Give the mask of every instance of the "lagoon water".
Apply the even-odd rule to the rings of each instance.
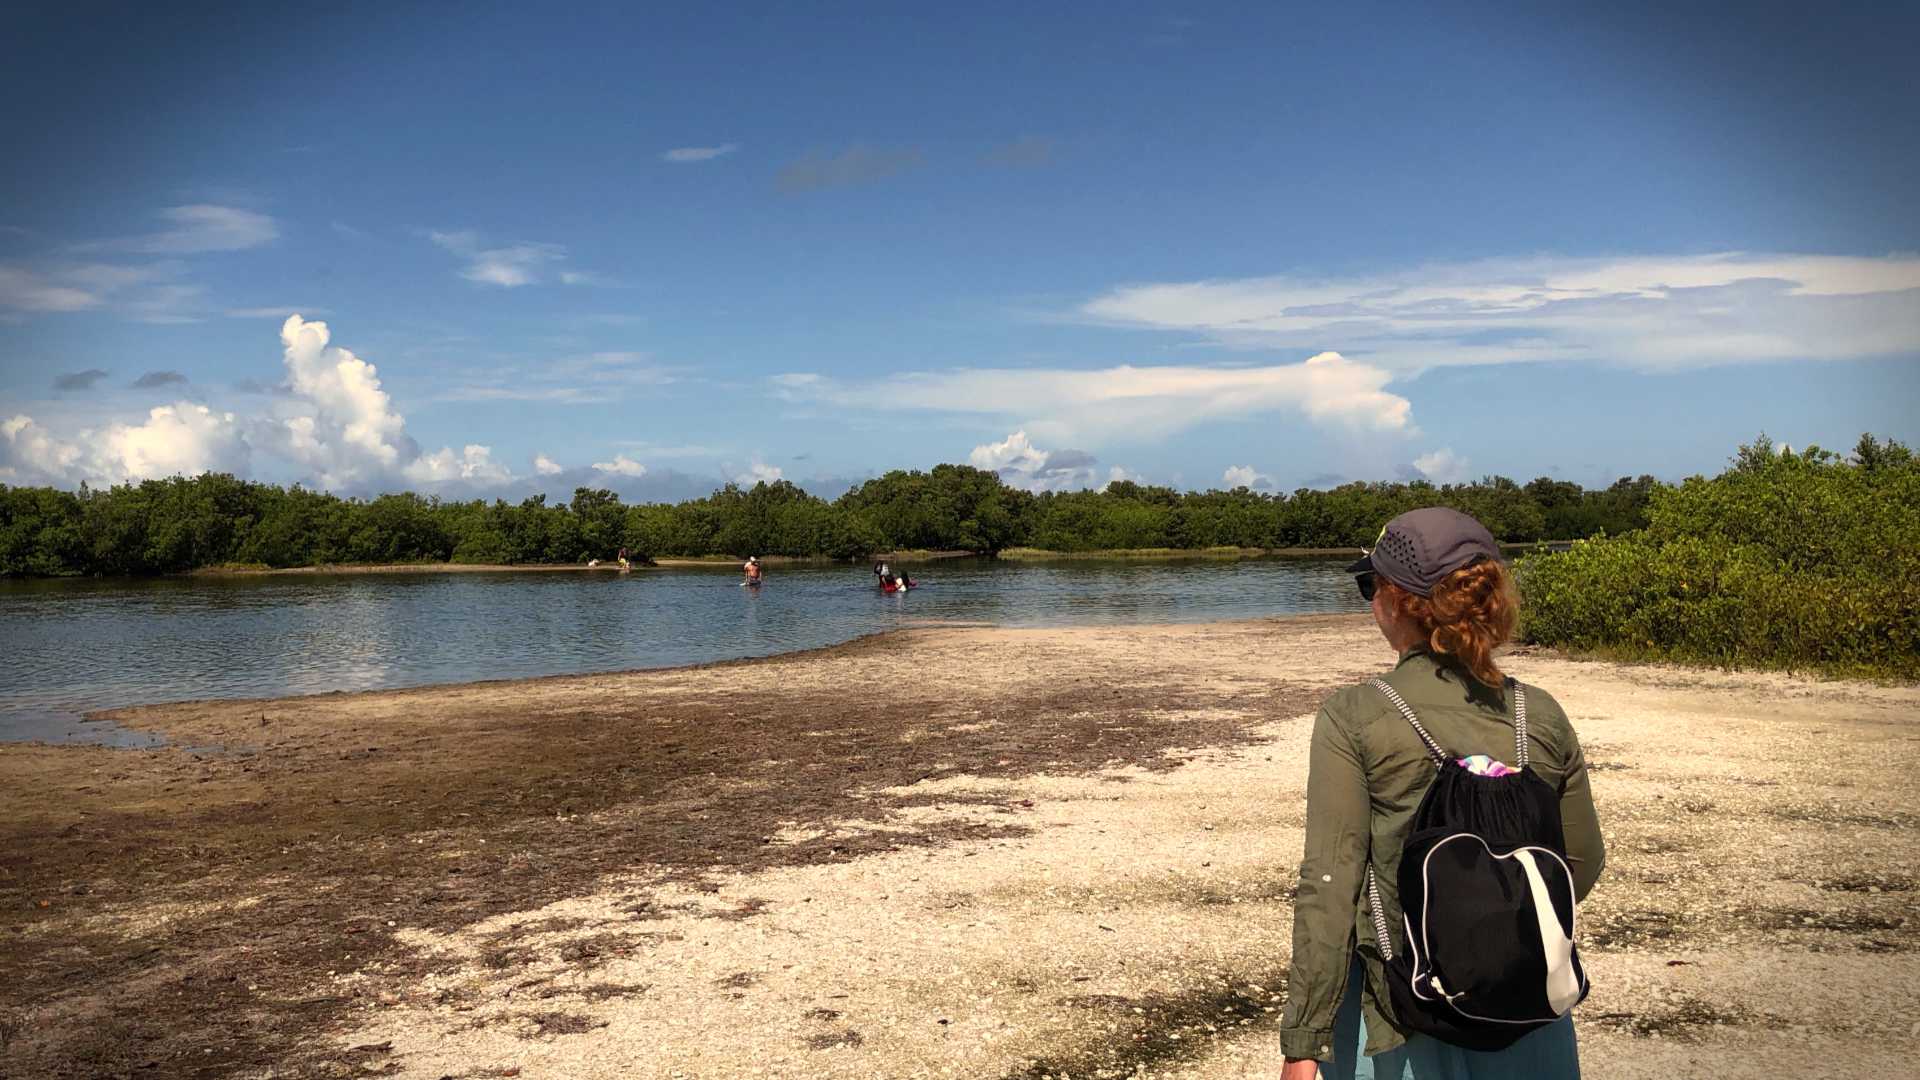
[[[606,572],[432,573],[200,577],[149,580],[0,582],[0,740],[41,739],[140,744],[143,736],[80,718],[88,710],[189,699],[262,697],[671,666],[815,648],[903,625],[964,621],[1016,626],[1168,622],[1365,610],[1339,560],[1253,560],[997,562],[967,559],[904,567],[926,586],[903,595],[881,595],[862,566],[774,566],[764,589],[742,588],[733,567]]]

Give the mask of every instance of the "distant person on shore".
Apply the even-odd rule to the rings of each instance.
[[[744,577],[744,583],[750,585],[758,585],[763,583],[763,572],[756,556],[750,556],[743,567]]]
[[[1566,1080],[1580,1076],[1571,1011],[1588,986],[1573,943],[1574,908],[1599,877],[1605,854],[1581,747],[1563,709],[1547,692],[1506,678],[1491,654],[1510,637],[1518,612],[1517,594],[1493,537],[1473,518],[1446,508],[1425,508],[1393,518],[1367,555],[1348,568],[1398,662],[1390,673],[1332,694],[1317,715],[1311,740],[1304,850],[1296,896],[1288,999],[1282,1021],[1283,1079],[1473,1080],[1496,1077]]]
[[[631,569],[627,547],[623,546],[619,551],[618,560],[621,570],[626,571]]]

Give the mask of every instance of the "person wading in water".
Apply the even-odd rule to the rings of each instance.
[[[1391,982],[1411,957],[1433,962],[1436,922],[1430,912],[1477,901],[1461,890],[1430,893],[1417,912],[1428,946],[1409,953],[1399,885],[1402,849],[1409,844],[1410,826],[1429,789],[1466,790],[1482,782],[1522,796],[1563,835],[1564,859],[1540,846],[1539,867],[1556,876],[1556,889],[1536,888],[1534,897],[1553,896],[1565,909],[1560,919],[1547,904],[1538,940],[1570,957],[1572,905],[1590,891],[1602,870],[1604,850],[1581,746],[1561,706],[1543,690],[1506,680],[1491,654],[1510,637],[1518,612],[1517,594],[1492,535],[1473,518],[1445,508],[1426,508],[1393,518],[1367,556],[1349,566],[1382,634],[1400,659],[1378,682],[1345,688],[1324,701],[1311,737],[1304,852],[1296,898],[1288,1000],[1282,1019],[1283,1080],[1374,1078],[1389,1080],[1572,1079],[1580,1075],[1570,1008],[1586,985],[1576,967],[1574,993],[1548,975],[1545,999],[1561,1005],[1505,1030],[1510,1043],[1499,1049],[1466,1049],[1396,1015],[1398,999],[1445,1010],[1464,996],[1449,986],[1434,1007],[1408,994],[1438,986],[1440,970],[1429,965],[1425,979]],[[1511,871],[1520,862],[1490,846],[1480,864]],[[1514,946],[1510,934],[1468,947],[1483,954]],[[1453,1019],[1467,1029],[1483,1018],[1460,1011]],[[1537,884],[1542,878],[1530,856],[1525,866]]]

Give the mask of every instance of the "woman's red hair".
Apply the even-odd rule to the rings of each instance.
[[[1437,585],[1430,598],[1418,596],[1380,579],[1392,609],[1422,630],[1434,652],[1457,657],[1477,681],[1495,689],[1504,686],[1505,677],[1492,658],[1493,651],[1510,639],[1518,616],[1518,595],[1509,572],[1499,561],[1485,560],[1455,571]]]

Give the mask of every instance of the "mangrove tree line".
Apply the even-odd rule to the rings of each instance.
[[[626,505],[610,490],[579,488],[564,505],[536,496],[519,502],[439,499],[403,492],[363,500],[214,473],[76,490],[0,486],[0,575],[27,576],[158,574],[225,565],[280,567],[354,563],[458,562],[496,564],[571,563],[610,558],[625,546],[635,557],[761,554],[855,559],[883,550],[938,550],[995,554],[1018,546],[1066,552],[1122,549],[1287,548],[1355,547],[1371,541],[1384,521],[1407,508],[1444,503],[1475,515],[1505,541],[1570,540],[1646,527],[1649,504],[1664,485],[1645,475],[1593,490],[1545,477],[1523,484],[1498,476],[1467,484],[1353,483],[1327,490],[1186,492],[1123,481],[1097,491],[1035,493],[1006,485],[997,474],[962,465],[938,465],[928,471],[892,471],[827,502],[786,481],[723,487],[706,497],[673,504]]]

